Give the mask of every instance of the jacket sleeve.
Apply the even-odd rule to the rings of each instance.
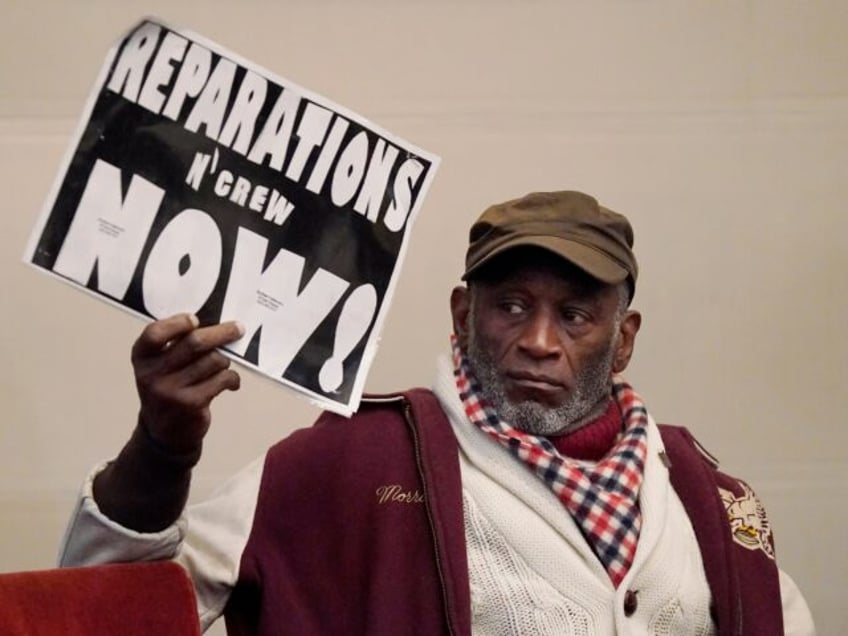
[[[815,636],[816,632],[811,612],[805,600],[798,587],[788,574],[780,569],[779,577],[785,636]]]
[[[204,631],[221,615],[238,577],[240,561],[251,530],[264,464],[264,456],[251,463],[222,486],[208,500],[188,506],[181,517],[171,526],[155,533],[140,533],[117,524],[100,511],[93,497],[92,486],[95,477],[105,464],[96,467],[86,479],[61,545],[58,564],[63,567],[87,566],[104,563],[161,560],[175,560],[189,572],[194,585],[201,625]]]
[[[83,483],[82,489],[61,544],[58,561],[59,567],[72,567],[89,566],[115,562],[128,562],[173,559],[185,535],[187,522],[184,514],[174,524],[156,533],[140,533],[124,527],[114,522],[101,513],[93,497],[93,482],[98,473],[106,467],[105,463],[94,468]]]

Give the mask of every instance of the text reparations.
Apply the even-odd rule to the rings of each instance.
[[[425,170],[418,157],[402,155],[399,148],[363,129],[350,135],[351,121],[338,113],[307,99],[294,86],[274,86],[259,73],[246,69],[173,31],[163,32],[161,25],[146,22],[130,36],[115,63],[107,88],[139,106],[181,124],[188,131],[200,133],[243,156],[257,165],[266,165],[318,195],[328,184],[330,200],[338,207],[349,206],[373,222],[380,220],[391,231],[402,230],[410,210],[413,190]]]

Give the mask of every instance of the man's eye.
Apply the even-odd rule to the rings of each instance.
[[[563,318],[566,323],[570,325],[581,326],[588,322],[587,316],[580,312],[570,310],[566,310],[563,314]]]
[[[501,306],[502,310],[509,314],[514,315],[520,314],[524,311],[524,307],[520,303],[514,302],[504,302]]]

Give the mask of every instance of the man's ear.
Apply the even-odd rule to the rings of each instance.
[[[464,351],[467,347],[468,335],[469,328],[468,323],[470,310],[471,296],[469,289],[464,286],[457,286],[452,291],[450,299],[450,303],[453,325],[453,329],[459,344]]]
[[[636,336],[641,326],[641,314],[635,310],[628,310],[622,319],[619,328],[619,342],[614,359],[613,368],[613,373],[620,373],[624,371],[628,365],[634,350]]]

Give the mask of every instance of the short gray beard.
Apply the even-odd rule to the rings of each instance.
[[[605,399],[611,395],[612,372],[618,336],[611,338],[608,346],[587,362],[575,379],[575,388],[564,404],[553,408],[532,400],[526,400],[515,403],[509,399],[491,352],[484,347],[477,336],[472,313],[469,317],[469,336],[466,354],[470,365],[481,386],[483,397],[497,412],[500,418],[512,427],[530,434],[546,436],[559,434],[575,430],[600,413]]]

